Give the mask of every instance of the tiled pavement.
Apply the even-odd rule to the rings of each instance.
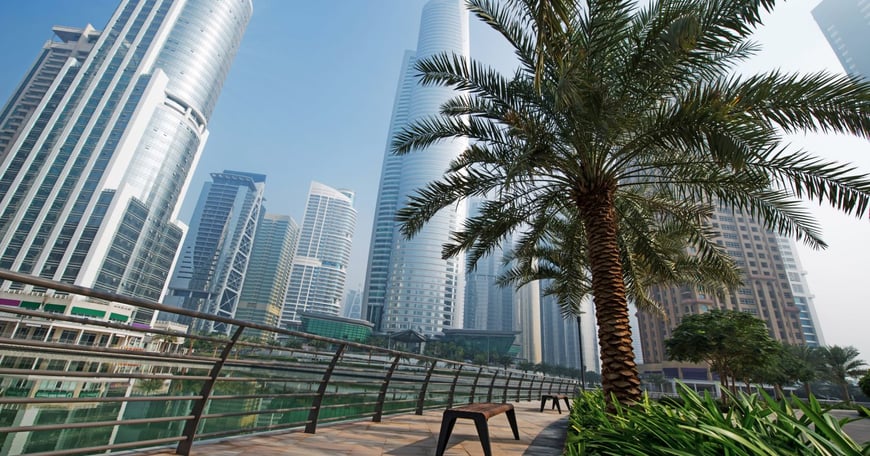
[[[225,456],[245,455],[256,456],[291,456],[330,455],[391,456],[434,455],[441,423],[441,411],[427,411],[422,416],[408,415],[385,417],[382,422],[359,421],[318,427],[316,435],[298,431],[252,436],[247,436],[215,442],[194,443],[192,455]],[[499,415],[488,420],[493,454],[511,456],[544,456],[561,455],[568,421],[566,410],[561,415],[548,407],[543,413],[539,412],[540,403],[530,402],[514,403],[521,440],[514,440],[505,414]],[[444,456],[471,456],[484,455],[472,420],[458,419]],[[174,456],[174,451],[165,449],[133,453],[140,456]]]

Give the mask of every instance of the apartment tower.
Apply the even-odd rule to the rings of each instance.
[[[343,189],[336,189],[317,182],[311,182],[298,244],[292,263],[289,285],[284,303],[281,326],[287,327],[301,323],[300,312],[317,312],[338,316],[340,313],[356,221],[357,212],[353,207],[354,192]]]
[[[469,56],[468,15],[461,0],[431,0],[424,5],[416,51],[405,52],[393,110],[377,199],[363,300],[363,317],[375,325],[374,331],[391,332],[412,329],[432,335],[446,328],[463,328],[464,263],[462,258],[441,259],[441,247],[448,239],[449,233],[459,227],[465,217],[465,206],[461,204],[442,209],[412,240],[404,239],[395,220],[396,211],[405,204],[409,196],[430,182],[441,177],[450,163],[468,144],[464,139],[445,142],[401,156],[392,155],[390,143],[394,135],[413,120],[438,114],[441,103],[457,95],[452,89],[440,87],[423,87],[417,84],[415,62],[436,54],[447,53]]]
[[[638,312],[643,360],[642,371],[663,373],[665,376],[690,380],[712,380],[711,374],[704,366],[692,366],[668,361],[664,344],[684,316],[706,312],[712,309],[725,309],[747,312],[765,321],[772,339],[790,344],[804,344],[808,342],[803,327],[802,311],[795,297],[787,263],[793,263],[796,256],[790,249],[784,252],[780,236],[766,229],[749,216],[719,207],[709,221],[718,233],[716,243],[726,249],[742,270],[744,284],[722,296],[702,293],[689,287],[653,289],[652,296],[662,305],[666,317],[644,312]]]
[[[54,27],[54,39],[45,44],[33,65],[0,113],[0,267],[108,292],[158,301],[183,233],[176,221],[179,207],[208,134],[208,122],[252,12],[251,0],[122,0],[102,33],[89,26],[82,28]],[[149,324],[154,312],[141,309],[134,314],[134,323]],[[0,285],[2,290],[35,291],[33,287],[6,281]]]

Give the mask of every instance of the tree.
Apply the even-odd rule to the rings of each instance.
[[[456,138],[469,138],[469,146],[451,165],[442,178],[415,192],[398,214],[405,236],[413,236],[440,210],[468,197],[489,197],[479,214],[467,220],[441,251],[446,258],[468,251],[470,266],[518,230],[532,243],[566,207],[576,212],[585,240],[597,321],[604,394],[628,405],[641,399],[640,382],[632,349],[625,281],[619,247],[619,195],[628,195],[638,201],[664,201],[662,212],[699,203],[720,204],[761,220],[767,228],[801,239],[815,247],[824,247],[817,225],[799,203],[801,198],[826,202],[848,214],[865,215],[870,201],[870,182],[849,166],[828,162],[787,146],[783,134],[809,130],[870,136],[870,85],[854,78],[822,72],[808,75],[786,74],[779,71],[748,77],[734,75],[734,67],[759,49],[750,39],[764,12],[773,8],[775,0],[722,0],[712,1],[654,0],[646,3],[627,0],[526,0],[520,1],[468,0],[469,10],[507,40],[519,61],[517,71],[508,78],[475,61],[442,53],[415,62],[422,84],[450,87],[461,92],[443,105],[439,115],[416,120],[394,137],[393,150],[400,155]]]
[[[865,366],[866,362],[857,358],[860,354],[858,350],[851,346],[842,347],[834,345],[835,346],[820,347],[819,352],[822,368],[820,373],[822,378],[840,387],[841,388],[843,400],[847,403],[851,403],[851,396],[849,390],[850,385],[848,381],[848,377],[856,377],[862,373],[861,367]]]
[[[757,366],[766,365],[777,354],[778,344],[771,339],[765,322],[745,312],[717,309],[705,313],[685,316],[665,343],[668,357],[673,360],[708,364],[711,370],[719,374],[724,387],[736,392],[736,381],[741,380],[748,383]]]
[[[751,367],[749,376],[756,382],[773,385],[776,393],[780,397],[784,397],[783,385],[802,382],[807,389],[808,397],[811,392],[809,388],[810,382],[815,378],[818,365],[817,357],[813,348],[802,345],[792,345],[775,342],[776,347],[768,362]]]
[[[859,381],[859,387],[864,395],[870,397],[870,371],[867,371]]]

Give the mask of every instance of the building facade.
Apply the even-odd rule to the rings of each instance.
[[[310,188],[297,248],[292,263],[289,285],[284,303],[281,326],[287,327],[300,324],[299,312],[306,311],[335,315],[340,315],[357,213],[353,206],[354,193],[348,190],[332,188],[317,182],[312,182]]]
[[[664,344],[684,316],[706,312],[712,309],[725,309],[747,312],[765,321],[773,339],[790,344],[803,344],[807,343],[802,326],[801,310],[797,304],[786,265],[785,256],[794,257],[794,252],[783,252],[780,236],[765,229],[760,223],[745,215],[720,206],[709,221],[718,233],[716,243],[727,250],[742,270],[744,285],[720,297],[699,292],[688,287],[653,289],[651,294],[663,307],[665,317],[645,312],[638,313],[644,363],[642,370],[650,372],[662,372],[665,376],[696,380],[712,380],[711,374],[704,366],[686,366],[668,361]]]
[[[288,288],[291,266],[299,235],[299,227],[290,216],[266,213],[258,223],[247,271],[234,318],[248,322],[276,327],[280,325],[284,300]]]
[[[413,239],[404,239],[395,220],[396,210],[404,205],[408,197],[430,182],[441,177],[451,161],[466,147],[467,141],[458,139],[450,142],[443,142],[403,156],[394,156],[389,145],[393,136],[405,126],[417,119],[437,114],[441,103],[457,95],[449,88],[417,85],[414,63],[427,57],[445,52],[463,56],[469,56],[468,15],[461,0],[431,0],[424,6],[416,51],[405,53],[395,100],[379,188],[363,300],[363,317],[374,323],[376,332],[392,332],[411,329],[432,335],[446,328],[461,328],[463,319],[464,267],[462,258],[441,259],[441,247],[448,239],[449,233],[460,226],[466,215],[463,203],[441,210]]]
[[[208,134],[208,122],[252,12],[251,0],[122,0],[102,32],[87,28],[54,27],[55,39],[45,45],[36,62],[0,112],[0,267],[28,274],[154,301],[159,299],[183,233],[176,220],[179,207]],[[140,309],[132,316],[135,323],[150,324],[154,312]],[[29,292],[43,292],[30,286],[5,282],[0,289]]]
[[[164,303],[184,309],[231,318],[235,317],[253,246],[258,223],[261,217],[265,179],[264,175],[232,171],[211,174],[212,182],[205,183],[195,208],[191,225],[172,273]],[[165,314],[161,314],[161,319],[170,319],[185,324],[191,324],[193,330],[229,334],[230,329],[227,325],[217,322],[192,322],[186,317]]]
[[[847,73],[870,78],[870,57],[866,50],[866,44],[870,36],[870,0],[824,0],[812,10],[813,16]]]

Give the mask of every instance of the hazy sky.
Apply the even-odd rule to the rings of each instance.
[[[402,53],[415,47],[423,0],[334,0],[326,3],[295,0],[254,0],[254,15],[210,123],[210,136],[182,210],[182,221],[188,222],[196,199],[209,173],[228,169],[267,174],[267,207],[270,212],[290,214],[300,222],[310,180],[354,190],[359,214],[348,287],[362,286],[377,188]],[[827,344],[854,345],[870,361],[870,338],[863,331],[870,331],[870,288],[864,286],[870,254],[870,222],[849,217],[809,204],[821,223],[829,248],[821,252],[798,246]],[[4,102],[35,58],[43,42],[51,38],[51,25],[82,26],[89,22],[101,30],[117,5],[118,0],[32,0],[0,2],[0,37],[3,68],[0,72],[0,102]],[[765,48],[743,71],[758,72],[780,68],[787,71],[843,70],[809,13],[819,0],[781,2],[756,37]],[[855,163],[862,171],[870,171],[870,145],[863,139],[811,135],[793,138],[793,143],[823,157]],[[472,19],[471,46],[473,57],[506,70],[512,67],[509,54],[494,35]]]

